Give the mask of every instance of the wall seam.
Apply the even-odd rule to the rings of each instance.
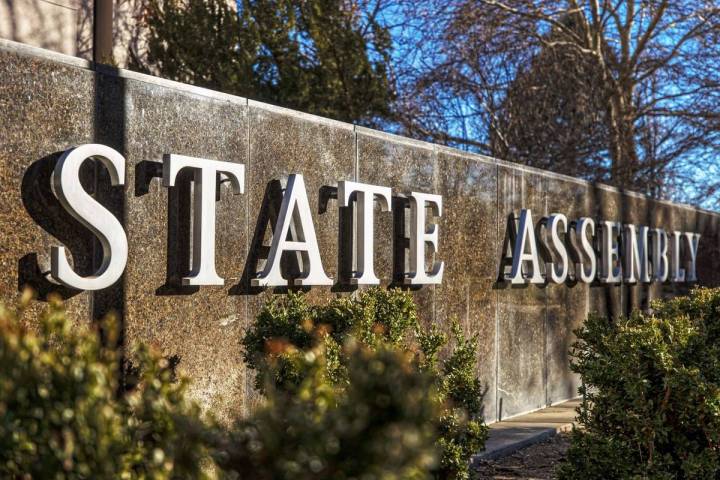
[[[500,421],[499,390],[499,313],[500,289],[495,289],[494,293],[495,299],[494,320],[495,324],[494,341],[494,357],[495,377],[494,381],[495,401],[495,421]],[[496,191],[495,214],[496,218],[495,225],[496,234],[495,239],[495,252],[497,264],[496,265],[496,272],[500,266],[498,258],[498,248],[500,240],[500,226],[499,228],[500,216],[499,212],[500,206],[500,167],[496,163],[495,167],[496,171]],[[501,250],[504,247],[500,246]]]
[[[359,182],[359,151],[358,138],[357,125],[353,125],[353,133],[354,153],[355,157],[354,168],[354,181]]]
[[[251,168],[253,167],[251,154],[250,129],[251,120],[250,107],[248,100],[246,98],[245,105],[246,105],[245,112],[246,117],[245,128],[246,150],[246,184],[250,173]],[[249,257],[251,245],[250,230],[250,201],[246,196],[245,201],[245,226],[246,248],[246,259]],[[245,394],[243,400],[244,407],[243,410],[246,415],[250,411],[249,399],[252,392],[248,391],[249,379],[248,380],[249,370],[245,365],[244,374],[244,388]],[[249,316],[250,312],[250,297],[245,295],[244,314],[246,325],[249,325],[250,320]],[[249,287],[250,282],[250,278],[242,279],[241,277],[241,282],[246,281]],[[249,272],[249,275],[253,275],[256,272]],[[242,285],[243,289],[246,286]]]
[[[549,297],[551,285],[548,283],[544,289],[545,303],[545,307],[543,341],[543,353],[544,363],[543,375],[544,397],[544,406],[549,405],[549,388],[548,384],[549,380],[549,356],[548,352],[549,330],[549,309],[550,301]],[[544,209],[543,216],[546,217],[550,214],[549,211],[548,197],[549,181],[548,179],[543,179],[544,187],[542,191],[544,192]]]

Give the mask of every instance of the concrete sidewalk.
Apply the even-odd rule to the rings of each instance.
[[[572,400],[527,414],[508,419],[489,425],[490,429],[489,437],[484,451],[473,457],[473,463],[483,460],[497,459],[511,454],[518,450],[533,444],[540,442],[561,432],[566,432],[572,430],[576,415],[576,408],[582,400]]]

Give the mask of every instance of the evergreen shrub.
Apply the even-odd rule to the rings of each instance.
[[[578,339],[573,351],[573,369],[582,376],[584,401],[579,410],[579,420],[583,428],[574,431],[567,461],[558,471],[561,479],[609,479],[632,478],[675,479],[719,478],[720,468],[720,289],[695,289],[689,296],[652,303],[652,313],[636,313],[616,321],[593,315],[577,333]]]
[[[241,421],[223,447],[218,461],[227,472],[243,479],[262,480],[315,480],[319,479],[416,480],[430,479],[430,471],[437,462],[435,422],[438,407],[432,376],[413,367],[411,355],[391,346],[378,344],[373,350],[357,342],[348,341],[342,348],[345,382],[338,384],[331,379],[327,362],[332,358],[324,343],[303,351],[288,348],[284,355],[303,375],[290,391],[271,383],[266,384],[264,402],[247,418]]]
[[[469,463],[472,455],[483,449],[488,427],[484,424],[482,404],[484,390],[475,372],[477,345],[476,338],[466,338],[457,324],[453,325],[451,338],[435,328],[421,329],[412,295],[404,291],[370,288],[352,297],[336,298],[323,305],[311,305],[304,294],[292,294],[271,300],[260,312],[255,323],[247,330],[244,342],[246,363],[257,372],[256,385],[263,392],[283,391],[291,395],[300,395],[307,378],[315,373],[302,358],[322,344],[324,355],[323,369],[326,380],[337,386],[351,388],[354,380],[349,374],[347,342],[358,343],[370,351],[392,348],[412,355],[412,368],[430,375],[437,390],[437,401],[441,406],[433,421],[438,433],[437,446],[440,452],[439,464],[432,471],[433,477],[439,479],[470,479]]]
[[[121,383],[121,361],[117,345],[119,328],[111,316],[102,325],[103,340],[97,330],[69,323],[59,299],[51,299],[47,308],[38,320],[22,317],[31,299],[31,294],[26,292],[16,309],[0,307],[0,477],[30,479],[145,479],[208,478],[202,467],[210,460],[205,440],[208,431],[199,418],[199,409],[184,398],[185,380],[176,381],[168,363],[147,347],[139,346],[132,355],[137,376],[137,387],[127,390]]]
[[[70,323],[59,300],[52,299],[39,319],[23,318],[31,295],[25,295],[16,309],[0,307],[0,478],[124,479],[237,478],[256,480],[354,479],[415,480],[438,478],[469,478],[469,457],[481,449],[488,432],[481,415],[483,390],[475,374],[476,342],[454,325],[451,338],[435,329],[421,330],[411,296],[405,292],[371,289],[351,299],[339,299],[313,307],[301,293],[270,301],[244,339],[247,363],[256,370],[265,401],[232,428],[225,431],[201,419],[198,407],[185,399],[186,380],[176,378],[170,363],[142,344],[125,353],[118,343],[120,328],[112,316],[95,328]]]

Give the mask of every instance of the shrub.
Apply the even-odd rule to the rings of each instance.
[[[475,373],[476,339],[464,337],[460,328],[454,324],[452,340],[435,329],[424,331],[419,324],[412,296],[408,292],[371,288],[349,298],[337,298],[324,305],[309,305],[304,294],[293,294],[270,301],[259,314],[256,322],[246,333],[244,340],[246,364],[257,371],[256,385],[267,392],[268,387],[296,394],[309,374],[306,364],[298,353],[309,352],[322,343],[325,353],[324,369],[327,380],[337,385],[351,384],[353,379],[348,376],[348,360],[342,345],[350,338],[356,339],[366,348],[372,349],[392,347],[413,354],[413,368],[424,371],[433,378],[443,407],[434,421],[439,433],[438,444],[442,452],[439,466],[434,472],[435,478],[450,479],[469,479],[469,458],[483,448],[488,433],[482,417],[483,389]],[[445,359],[440,359],[443,349],[450,350]]]
[[[266,375],[272,375],[275,386],[289,391],[297,387],[304,377],[293,355],[288,356],[287,346],[301,350],[309,350],[320,341],[324,341],[327,333],[329,342],[340,346],[351,333],[366,345],[371,346],[381,343],[394,346],[402,345],[418,325],[415,306],[411,296],[398,290],[390,291],[375,288],[361,294],[356,298],[336,298],[327,305],[317,306],[309,305],[304,294],[291,292],[286,296],[273,299],[265,305],[243,339],[245,363],[257,371],[256,386],[261,392],[266,387]],[[327,362],[326,367],[332,370],[331,377],[342,380],[342,367],[336,362]]]
[[[579,411],[579,419],[584,429],[574,432],[567,462],[559,471],[560,477],[565,479],[664,478],[716,478],[720,473],[719,447],[720,443],[720,290],[697,289],[690,296],[652,303],[653,314],[635,313],[616,322],[597,316],[590,317],[583,328],[577,332],[578,341],[574,346],[573,369],[582,375],[584,385],[581,390],[586,399]]]
[[[458,324],[454,323],[452,327],[455,345],[448,358],[441,365],[437,358],[439,349],[447,342],[446,336],[432,328],[428,334],[420,334],[423,357],[421,368],[430,371],[436,380],[441,397],[446,407],[439,418],[438,427],[440,435],[438,441],[442,454],[440,466],[436,473],[440,478],[461,479],[470,479],[469,466],[470,458],[483,449],[487,437],[488,431],[483,419],[483,399],[485,392],[475,373],[477,342],[473,337],[469,339],[464,336]]]
[[[146,347],[139,347],[133,355],[138,377],[138,388],[124,392],[120,384],[120,360],[116,346],[118,328],[111,317],[103,323],[103,342],[97,332],[85,327],[71,325],[66,318],[61,302],[53,299],[38,321],[28,328],[21,316],[31,297],[27,292],[16,310],[0,307],[0,475],[4,478],[62,478],[66,479],[99,478],[134,479],[207,478],[200,466],[207,458],[203,438],[208,432],[198,418],[198,408],[184,399],[185,381],[173,382],[173,374],[167,363]]]
[[[350,339],[342,349],[347,378],[346,385],[338,385],[328,378],[327,358],[324,343],[304,351],[294,350],[286,352],[295,365],[302,365],[303,379],[289,392],[270,383],[266,387],[266,401],[248,419],[241,421],[218,460],[226,470],[251,480],[369,479],[405,480],[430,478],[428,472],[435,462],[434,425],[436,404],[431,376],[412,367],[410,355],[387,345],[377,345],[377,349],[370,349]]]

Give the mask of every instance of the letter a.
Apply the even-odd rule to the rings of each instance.
[[[531,210],[527,209],[522,209],[520,215],[518,232],[513,249],[512,266],[510,276],[510,280],[512,284],[524,284],[528,278],[530,283],[541,284],[545,282],[540,269],[540,265],[532,217]],[[530,262],[531,273],[528,275],[523,275],[523,263]]]
[[[333,280],[327,276],[323,268],[304,182],[303,176],[299,174],[291,174],[288,179],[276,225],[274,231],[269,255],[263,270],[257,277],[251,280],[252,286],[283,286],[288,285],[288,281],[282,276],[280,263],[283,253],[287,251],[301,252],[301,264],[303,276],[294,280],[294,284],[298,286],[323,285],[333,285]],[[293,235],[292,241],[287,239],[289,233]]]

